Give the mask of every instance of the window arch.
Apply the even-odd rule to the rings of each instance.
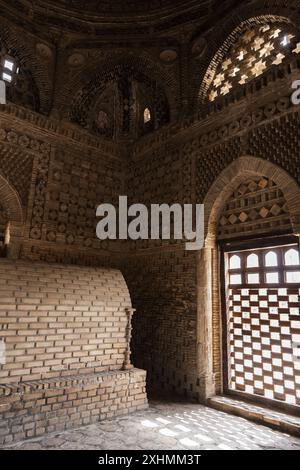
[[[285,253],[285,264],[288,266],[294,266],[299,264],[300,262],[299,255],[299,251],[293,248],[292,248]]]
[[[150,122],[151,122],[152,118],[151,112],[149,108],[150,107],[146,107],[144,110],[143,119],[144,117],[144,124],[146,124]]]
[[[23,210],[19,196],[15,189],[13,188],[5,178],[0,175],[0,257],[7,256],[14,258],[18,258],[21,245],[23,238],[23,231],[24,227],[23,224],[24,220],[23,215]]]
[[[1,66],[0,64],[1,70],[1,80],[2,80],[10,84],[11,83],[16,79],[16,75],[18,75],[20,70],[16,59],[13,57],[6,54],[1,55]]]
[[[208,90],[208,101],[213,102],[217,99],[230,93],[232,89],[241,87],[262,75],[272,67],[280,65],[291,54],[295,55],[300,53],[300,46],[299,37],[296,36],[287,25],[269,24],[260,24],[246,28],[236,42],[232,45],[227,54],[217,66],[214,73],[211,75]]]
[[[2,37],[0,41],[2,48],[0,51],[0,79],[2,83],[2,88],[5,84],[5,99],[2,95],[2,101],[10,101],[16,104],[33,110],[38,111],[40,107],[40,101],[39,92],[31,71],[27,66],[15,49],[10,49],[2,43]]]

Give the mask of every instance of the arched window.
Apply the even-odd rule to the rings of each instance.
[[[272,251],[271,251],[267,253],[265,257],[265,263],[267,267],[274,267],[278,266],[278,257],[276,253]]]
[[[98,114],[97,120],[97,124],[100,129],[107,129],[109,125],[109,118],[106,112],[102,110],[100,110]]]
[[[293,249],[289,249],[285,254],[285,265],[288,266],[296,266],[300,264],[299,255],[299,250]]]
[[[230,258],[230,269],[241,269],[241,258],[239,256],[235,255]]]
[[[208,91],[208,98],[212,102],[218,98],[227,95],[231,90],[242,86],[265,73],[269,69],[273,66],[280,65],[289,54],[300,54],[300,44],[294,34],[287,31],[285,26],[264,24],[248,28],[232,46],[227,54],[222,61],[217,67],[211,81]]]
[[[250,268],[254,268],[259,267],[259,258],[256,254],[252,253],[247,258],[247,267]]]
[[[147,108],[149,107],[145,108],[144,113],[144,124],[146,124],[150,122],[152,118],[151,116],[151,112],[149,108]]]
[[[13,82],[14,78],[19,72],[19,68],[16,61],[13,57],[7,55],[3,55],[1,58],[1,80],[2,80],[9,84]]]

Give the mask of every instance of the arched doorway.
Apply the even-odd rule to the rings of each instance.
[[[200,379],[204,385],[203,392],[205,399],[216,393],[226,392],[239,393],[259,399],[276,401],[295,406],[300,406],[299,386],[300,372],[294,362],[293,348],[299,339],[300,329],[300,317],[298,313],[300,302],[300,264],[296,263],[295,251],[299,257],[300,209],[299,204],[300,190],[293,178],[279,167],[267,161],[252,157],[241,157],[229,166],[217,179],[205,198],[206,224],[206,244],[199,256],[199,294],[204,302],[199,302],[198,312],[199,363]],[[294,257],[290,265],[286,260],[292,253]]]
[[[18,194],[13,187],[9,184],[7,180],[0,175],[0,257],[6,257],[17,258],[19,254],[23,232],[23,209]]]

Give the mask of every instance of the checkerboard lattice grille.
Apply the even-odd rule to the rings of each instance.
[[[229,297],[229,389],[256,395],[269,399],[273,399],[293,405],[300,406],[300,354],[299,350],[300,328],[300,288],[292,286],[287,288],[244,288],[231,286],[228,291]]]

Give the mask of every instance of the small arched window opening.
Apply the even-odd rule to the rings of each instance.
[[[16,60],[12,57],[7,55],[4,55],[1,59],[1,79],[8,84],[11,84],[14,80],[15,76],[19,73],[19,67]]]
[[[8,249],[10,241],[10,225],[6,211],[0,206],[0,257],[3,257],[2,258],[7,256]]]
[[[150,109],[147,106],[144,111],[144,124],[146,124],[150,122],[151,122],[152,118]]]

